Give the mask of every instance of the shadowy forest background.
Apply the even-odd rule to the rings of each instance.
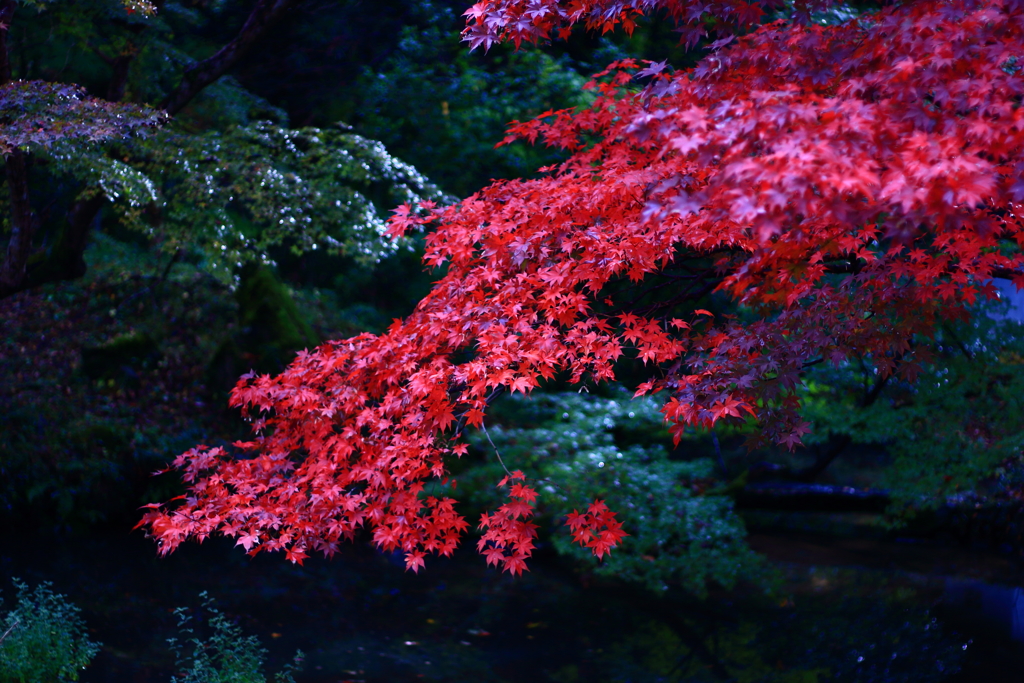
[[[394,243],[383,237],[384,221],[397,204],[422,200],[456,202],[497,179],[527,177],[562,158],[558,151],[519,143],[498,147],[508,122],[588,103],[587,79],[614,60],[632,57],[692,66],[702,51],[684,52],[670,24],[657,18],[643,22],[632,36],[575,34],[566,42],[515,51],[505,44],[471,54],[460,40],[464,2],[413,0],[259,2],[227,0],[159,2],[152,17],[107,0],[0,1],[7,86],[0,92],[7,179],[0,188],[0,245],[22,254],[21,271],[0,281],[0,522],[11,537],[72,544],[131,530],[143,505],[181,495],[184,486],[174,475],[152,476],[194,444],[225,444],[246,436],[247,428],[227,406],[227,393],[243,372],[277,373],[303,348],[366,331],[379,332],[410,311],[438,276],[422,266],[420,237]],[[854,513],[873,537],[910,537],[985,548],[1015,559],[1024,557],[1024,340],[1020,298],[1006,282],[1001,301],[982,303],[974,321],[944,326],[930,344],[934,359],[915,384],[876,377],[863,362],[810,368],[802,391],[805,415],[815,430],[796,452],[746,449],[746,430],[690,431],[678,446],[670,439],[655,401],[629,401],[629,386],[591,386],[583,393],[555,381],[529,397],[497,403],[488,436],[472,434],[469,455],[453,466],[468,520],[502,499],[494,489],[504,463],[550,485],[539,514],[545,561],[588,581],[610,581],[647,595],[668,593],[700,598],[735,587],[777,591],[779,576],[746,540],[749,531],[767,527],[837,533],[822,513]],[[554,529],[567,512],[599,496],[616,509],[631,537],[601,564]],[[87,102],[112,116],[109,130],[84,130]],[[737,312],[713,293],[695,305],[718,314]],[[821,22],[841,21],[873,6],[839,6]],[[38,118],[55,103],[65,106],[62,120]],[[16,80],[48,82],[50,89],[20,90]],[[697,667],[714,668],[714,658],[699,654]]]

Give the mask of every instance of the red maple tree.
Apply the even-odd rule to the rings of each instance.
[[[243,377],[231,396],[256,430],[245,459],[200,446],[175,460],[191,489],[178,507],[153,506],[142,521],[167,553],[184,540],[218,532],[236,537],[248,551],[283,550],[296,562],[314,550],[329,554],[364,525],[381,548],[405,551],[408,567],[418,570],[426,552],[451,553],[467,525],[450,498],[424,495],[425,483],[446,477],[445,459],[467,452],[459,437],[466,426],[481,427],[489,402],[502,391],[528,392],[560,374],[575,382],[613,380],[618,360],[633,357],[650,371],[636,394],[664,393],[664,415],[674,428],[756,418],[765,440],[792,447],[806,430],[793,391],[807,365],[858,356],[871,358],[879,372],[912,376],[924,350],[913,343],[945,317],[962,317],[979,297],[993,297],[992,277],[1009,277],[1024,287],[1024,230],[1014,210],[1024,196],[1024,77],[1024,12],[1020,3],[1001,0],[924,0],[893,6],[833,27],[784,20],[758,26],[764,5],[736,0],[484,0],[468,11],[467,39],[475,45],[563,36],[576,22],[604,30],[620,23],[629,29],[637,14],[661,9],[677,19],[691,41],[712,16],[723,34],[694,69],[673,72],[663,64],[620,62],[595,78],[596,101],[589,109],[546,112],[533,121],[513,124],[508,140],[542,141],[568,150],[570,158],[538,179],[500,182],[453,206],[400,207],[391,222],[393,235],[427,225],[425,265],[447,270],[412,314],[380,335],[364,334],[301,353],[282,375]],[[519,573],[533,546],[533,489],[514,471],[508,504],[483,517],[480,548],[490,562]],[[567,520],[575,539],[601,556],[625,536],[611,511],[599,501]],[[693,307],[714,291],[732,298],[743,314],[715,316]]]

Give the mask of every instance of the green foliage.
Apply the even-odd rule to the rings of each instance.
[[[550,149],[520,143],[495,149],[494,145],[504,137],[508,122],[529,119],[547,110],[585,106],[590,97],[581,89],[586,80],[570,67],[567,60],[558,60],[536,49],[515,52],[506,46],[497,47],[487,55],[467,52],[456,29],[446,29],[457,24],[450,9],[424,3],[416,9],[426,25],[405,27],[396,50],[380,67],[365,70],[357,87],[361,95],[356,108],[356,124],[364,134],[381,140],[402,157],[430,174],[445,190],[465,197],[494,178],[514,178],[532,175],[539,167],[557,162],[562,158]]]
[[[281,371],[293,358],[297,351],[315,348],[321,341],[300,311],[290,291],[267,266],[248,264],[241,269],[240,282],[234,294],[238,304],[238,329],[224,340],[208,367],[208,386],[216,391],[226,391],[233,387],[239,376],[251,370],[261,373]],[[226,395],[217,397],[219,403],[226,403]]]
[[[99,650],[100,645],[89,640],[77,607],[66,601],[64,596],[53,592],[49,583],[40,583],[31,592],[25,583],[14,578],[13,582],[18,592],[17,605],[4,617],[2,631],[8,633],[0,643],[0,683],[52,683],[78,680],[80,670],[88,664]]]
[[[411,240],[401,244],[383,235],[386,214],[399,203],[448,199],[412,166],[392,157],[381,143],[357,135],[344,125],[288,129],[286,113],[228,76],[212,84],[170,121],[154,108],[175,90],[186,68],[222,47],[242,25],[252,6],[233,3],[162,3],[154,16],[144,4],[109,0],[44,1],[20,4],[9,32],[14,81],[0,89],[4,125],[0,148],[27,147],[30,200],[38,221],[28,269],[30,285],[81,275],[76,258],[90,241],[90,281],[26,295],[20,302],[0,301],[5,326],[0,343],[0,510],[44,525],[79,526],[132,514],[137,505],[180,492],[172,483],[155,484],[150,474],[195,441],[235,436],[207,402],[223,407],[221,392],[252,366],[277,371],[301,348],[313,346],[328,331],[346,336],[365,324],[386,325],[390,316],[404,313],[411,294],[390,297],[399,309],[382,311],[377,300],[349,315],[318,315],[341,299],[348,304],[365,302],[364,292],[389,296],[392,291],[359,281],[361,274],[393,262],[425,279]],[[337,277],[353,285],[297,308],[290,290],[266,268],[275,261],[294,267],[284,276],[313,272],[316,285],[331,286]],[[0,188],[0,239],[10,235],[10,203],[6,184]],[[138,132],[163,124],[147,139]],[[396,277],[404,288],[412,278]]]
[[[552,526],[560,525],[565,515],[584,500],[605,499],[630,535],[604,561],[597,561],[589,550],[577,546],[563,529],[552,534],[553,547],[600,574],[635,582],[659,592],[676,585],[695,595],[705,595],[710,584],[731,587],[741,578],[766,585],[765,563],[745,544],[745,530],[728,497],[706,493],[715,482],[710,460],[679,461],[670,458],[664,443],[669,440],[656,399],[630,400],[626,390],[617,390],[610,399],[578,394],[538,394],[529,398],[513,397],[496,407],[500,423],[487,430],[508,469],[520,469],[537,482],[541,497],[538,507],[540,518]],[[472,501],[493,506],[501,500],[489,483],[501,478],[501,465],[489,455],[487,464],[475,466],[459,476],[460,490],[468,489]],[[493,452],[484,432],[471,435],[471,444],[484,453]]]
[[[166,280],[160,279],[168,261],[100,234],[86,254],[90,275],[83,280],[49,285],[0,301],[0,377],[0,512],[22,524],[78,528],[99,523],[133,523],[137,506],[180,492],[180,485],[167,477],[155,478],[150,475],[197,441],[213,441],[234,436],[217,412],[203,408],[209,402],[203,371],[236,321],[237,305],[230,290],[185,262],[175,266]]]
[[[935,361],[925,365],[915,384],[890,379],[874,402],[864,401],[879,380],[866,364],[846,363],[838,367],[818,366],[809,376],[803,393],[804,413],[815,427],[807,441],[811,446],[824,444],[830,437],[849,436],[853,443],[883,445],[893,459],[881,483],[891,491],[900,514],[940,505],[950,496],[975,491],[980,482],[994,473],[998,464],[1019,454],[1024,446],[1024,326],[1010,319],[990,317],[983,308],[970,324],[949,325],[941,330],[934,341]]]
[[[187,108],[150,140],[126,135],[160,122],[162,114],[145,106],[87,98],[79,84],[114,99],[159,103],[175,89],[185,69],[216,50],[242,22],[246,10],[228,2],[199,6],[167,2],[153,17],[134,5],[130,14],[119,0],[41,3],[34,12],[20,11],[12,25],[12,47],[18,54],[15,77],[29,80],[3,86],[0,99],[7,123],[0,147],[30,145],[41,163],[34,163],[33,202],[38,205],[50,202],[56,219],[42,224],[44,252],[53,250],[51,234],[62,229],[61,213],[74,200],[104,195],[111,202],[102,219],[108,231],[128,227],[168,254],[184,250],[227,284],[245,262],[268,263],[290,252],[345,254],[362,263],[372,263],[398,250],[398,245],[383,235],[386,213],[400,203],[448,199],[411,166],[391,156],[381,143],[356,135],[346,126],[289,130],[286,113],[226,76],[203,90]],[[53,205],[52,188],[60,188],[60,203]],[[80,143],[107,139],[105,146]]]
[[[62,155],[59,168],[108,196],[122,224],[156,241],[169,254],[181,249],[199,255],[208,270],[227,283],[244,263],[271,261],[270,250],[285,246],[295,254],[318,251],[350,255],[363,262],[372,262],[396,251],[398,244],[384,236],[384,212],[399,204],[429,200],[443,201],[447,198],[411,166],[391,156],[381,143],[353,134],[346,128],[289,130],[266,121],[221,132],[193,134],[167,129],[148,139],[133,141],[106,156]]]
[[[133,331],[118,336],[95,347],[82,348],[82,372],[92,380],[116,379],[125,374],[130,375],[126,379],[134,379],[134,371],[130,370],[126,373],[125,368],[150,366],[159,360],[157,341],[146,332]]]
[[[16,53],[21,59],[14,65],[16,77],[78,83],[95,93],[108,93],[115,63],[119,58],[128,60],[124,101],[160,103],[177,84],[183,70],[198,57],[210,54],[217,49],[219,37],[209,24],[223,20],[223,13],[214,11],[202,12],[194,6],[171,1],[161,3],[160,11],[154,15],[127,11],[119,0],[45,0],[34,7],[25,7],[16,14],[11,30]],[[233,6],[231,10],[246,12],[247,8]]]
[[[203,610],[207,615],[207,625],[212,632],[205,641],[197,636],[191,624],[192,618],[184,607],[174,611],[178,618],[180,638],[171,638],[168,642],[177,656],[178,675],[172,677],[172,683],[264,683],[268,680],[262,672],[266,651],[260,644],[257,636],[245,636],[240,628],[215,606],[214,600],[204,592],[200,594]],[[274,676],[275,683],[294,683],[293,675],[301,666],[303,655],[301,651],[296,653],[294,661]]]
[[[285,286],[276,278],[268,267],[252,267],[248,273],[244,272],[236,296],[239,303],[239,320],[242,326],[257,329],[271,339],[273,343],[284,349],[296,350],[305,347],[311,348],[319,343],[313,330],[302,317],[290,294]]]

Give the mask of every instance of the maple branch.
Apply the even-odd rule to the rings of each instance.
[[[638,315],[649,316],[661,309],[671,308],[687,301],[698,301],[712,293],[721,282],[721,278],[715,277],[709,281],[705,286],[694,292],[692,286],[687,288],[680,294],[672,298],[662,302],[653,303],[648,306],[639,309],[635,311]],[[633,301],[633,303],[639,302],[639,298]],[[696,285],[700,281],[696,281],[692,284]]]
[[[513,476],[503,461],[497,448],[490,436],[487,430],[485,422],[481,419],[481,428],[484,434],[495,453],[500,464],[505,472],[509,477]],[[560,490],[564,490],[562,486],[547,478],[540,478],[533,481],[544,482],[549,484]],[[501,394],[504,387],[498,386],[487,399],[489,401]]]
[[[626,310],[632,310],[634,305],[647,296],[669,285],[674,284],[671,280],[649,287],[641,292],[630,302],[626,306]]]
[[[163,103],[162,108],[172,115],[177,114],[201,91],[219,78],[240,60],[258,40],[266,34],[299,0],[259,0],[236,37],[213,55],[206,59],[191,65],[186,69],[177,88]]]
[[[466,426],[468,414],[472,408],[466,408],[458,417],[455,428],[453,432],[453,439],[460,437]],[[494,388],[485,400],[485,405],[489,405],[501,395],[503,394],[505,388],[502,384]]]
[[[721,281],[721,275],[716,273],[714,267],[699,269],[694,269],[683,263],[679,263],[675,266],[689,271],[691,275],[679,275],[663,271],[658,272],[657,276],[666,277],[666,281],[650,285],[641,291],[628,303],[623,306],[620,310],[636,313],[642,315],[648,315],[662,308],[671,307],[689,300],[698,300],[712,291]],[[634,306],[645,298],[662,289],[680,281],[685,281],[689,283],[683,290],[667,301],[652,303],[642,308],[634,310]],[[708,278],[712,278],[707,285],[693,293],[694,289]],[[699,256],[706,258],[706,253]]]
[[[662,277],[669,278],[675,280],[694,280],[699,279],[703,276],[699,275],[678,275],[663,271],[659,273]]]
[[[853,259],[847,258],[842,258],[834,260],[824,259],[825,268],[825,272],[829,274],[856,274],[862,271],[862,264]]]
[[[437,471],[437,444],[456,416],[460,436],[468,423],[480,426],[505,473],[509,472],[478,411],[511,381],[533,384],[571,370],[573,382],[616,377],[618,357],[642,334],[645,355],[673,395],[663,412],[674,427],[702,425],[747,406],[767,439],[794,446],[803,430],[796,405],[784,400],[802,369],[820,357],[871,358],[878,372],[866,371],[859,401],[877,402],[893,369],[909,370],[912,341],[935,331],[941,305],[966,306],[975,293],[953,278],[961,271],[970,283],[1019,274],[1024,226],[1004,220],[997,231],[1007,248],[993,251],[991,222],[972,220],[981,201],[1008,207],[1016,203],[1020,185],[1005,182],[1003,166],[1024,163],[1024,133],[1004,127],[1007,135],[978,135],[993,126],[985,111],[1014,111],[1024,90],[1016,71],[992,68],[992,53],[1020,54],[1024,41],[1014,9],[993,0],[920,0],[880,9],[878,20],[812,28],[777,24],[761,26],[693,67],[665,77],[666,92],[649,106],[625,93],[639,63],[623,62],[595,85],[600,92],[586,112],[546,116],[510,129],[513,136],[568,144],[570,157],[555,174],[536,179],[496,183],[465,203],[437,211],[426,263],[449,262],[445,275],[412,314],[380,336],[363,336],[298,357],[285,373],[238,389],[235,401],[267,414],[254,425],[269,472],[218,449],[196,448],[175,461],[190,483],[190,495],[177,511],[153,510],[144,520],[167,553],[187,538],[204,538],[218,528],[264,548],[304,555],[310,542],[325,542],[328,554],[366,518],[382,548],[406,550],[408,567],[418,569],[425,553],[449,548],[466,524],[445,502],[440,515],[407,516],[406,495]],[[533,548],[533,524],[516,522],[537,496],[516,475],[516,499],[488,516],[480,550],[516,574]],[[512,31],[516,42],[561,27],[532,21],[538,7],[555,8],[562,0],[480,0],[468,38],[484,46]],[[706,298],[726,281],[757,320],[724,319],[705,332],[657,321]],[[602,503],[573,519],[579,536],[600,558],[623,533]],[[923,118],[915,105],[939,90],[961,93],[964,73],[976,75],[987,104],[975,107],[967,94]],[[366,396],[427,414],[364,424]],[[295,443],[325,443],[355,433],[354,457],[335,461],[332,447],[297,453]],[[645,216],[648,202],[662,202],[661,194],[675,201],[681,217],[656,226]],[[835,433],[805,477],[822,471],[854,438]],[[798,275],[804,267],[850,283],[810,297],[816,282]],[[891,195],[877,172],[894,158],[904,159],[900,184]],[[604,318],[633,297],[631,314],[654,311],[646,320],[613,325]],[[269,486],[254,502],[240,504],[224,475],[244,486]],[[422,221],[403,206],[390,223],[397,235]],[[335,488],[356,492],[365,485],[366,497],[347,496],[345,521],[336,516]],[[309,419],[317,401],[339,406],[334,421]],[[836,116],[803,116],[825,99],[836,103]],[[196,87],[206,61],[190,69],[178,90]],[[332,391],[341,368],[356,368],[344,393]],[[921,27],[928,25],[938,56],[920,50]],[[636,196],[644,179],[671,179],[646,196]],[[756,475],[751,467],[724,491],[739,489]],[[258,13],[290,0],[252,0]],[[578,0],[579,7],[598,8],[620,0]],[[600,314],[581,321],[572,309],[599,308]],[[863,58],[847,61],[851,44],[865,45]],[[871,98],[844,91],[857,78]],[[452,349],[456,329],[472,352]],[[706,661],[723,680],[733,678],[710,657]],[[291,475],[297,458],[306,459],[301,474]],[[555,310],[559,324],[538,325]],[[692,355],[686,341],[704,339]]]

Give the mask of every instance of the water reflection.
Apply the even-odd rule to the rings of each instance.
[[[975,581],[960,581],[951,579],[946,581],[943,601],[950,608],[959,612],[962,619],[980,625],[1009,637],[1015,641],[1024,642],[1024,588],[1006,587]]]
[[[356,546],[331,563],[312,559],[304,568],[288,565],[275,556],[250,560],[226,543],[209,542],[158,561],[149,542],[121,537],[76,542],[12,539],[0,544],[0,584],[9,576],[51,581],[78,604],[104,650],[83,676],[84,683],[167,683],[174,669],[165,641],[174,632],[170,608],[196,605],[199,591],[207,589],[246,632],[257,635],[270,650],[269,669],[276,670],[299,648],[309,655],[299,683],[509,682],[595,683],[721,681],[744,683],[848,681],[890,683],[1015,680],[979,673],[979,660],[990,659],[989,642],[965,615],[1018,639],[998,665],[1002,671],[1022,671],[1020,640],[1024,640],[1024,597],[1019,590],[976,581],[935,579],[919,573],[826,565],[827,546],[812,554],[807,544],[793,550],[815,559],[814,565],[779,561],[778,591],[768,596],[749,590],[715,594],[703,602],[672,594],[655,597],[644,591],[580,576],[550,558],[534,563],[530,573],[516,580],[488,570],[471,550],[453,560],[434,562],[426,573],[410,575],[384,555]],[[960,668],[960,679],[947,678]],[[884,554],[881,545],[870,556]]]

